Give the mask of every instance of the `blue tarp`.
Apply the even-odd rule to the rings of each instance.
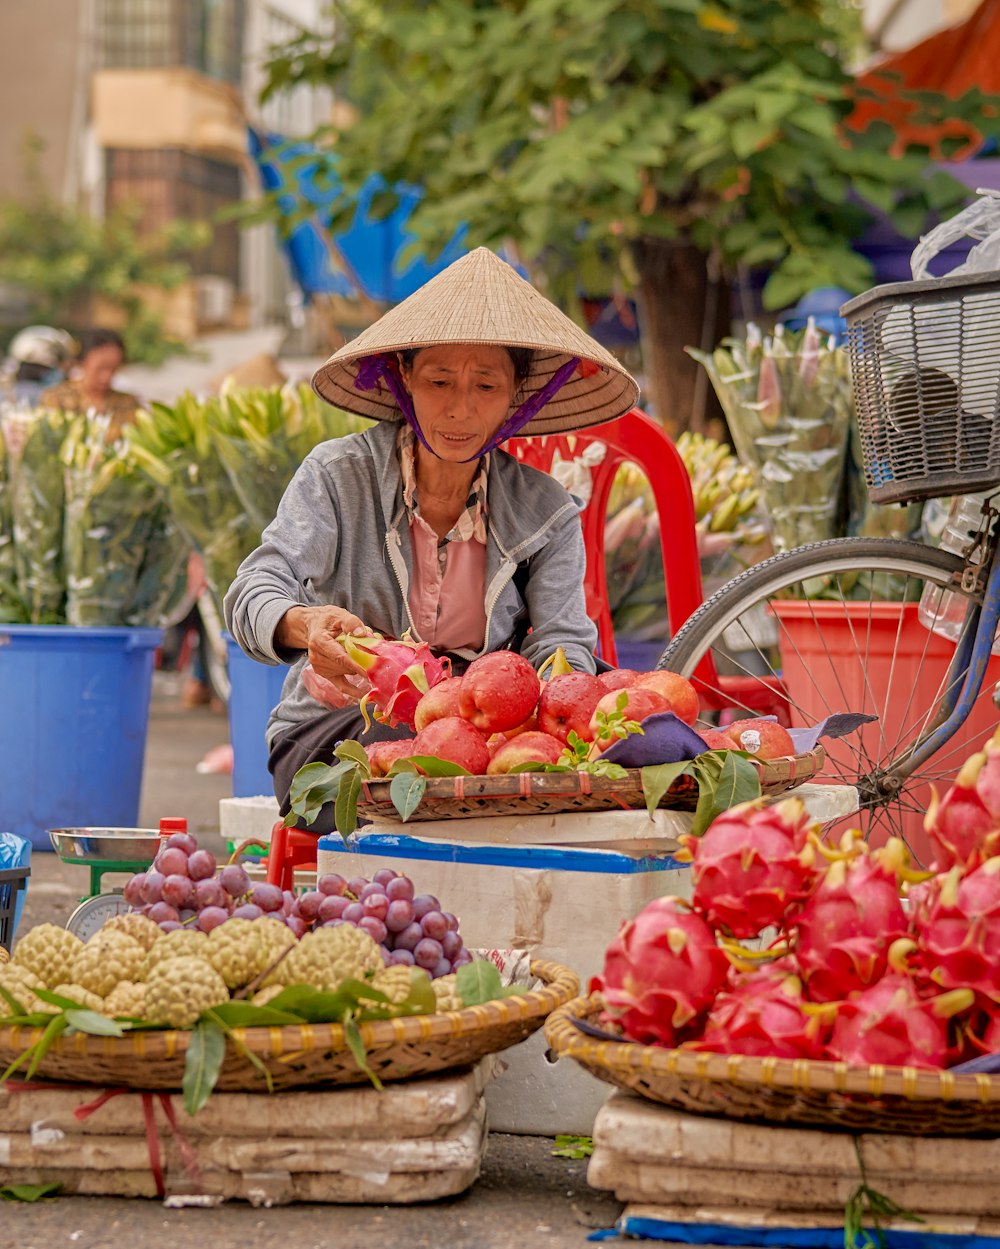
[[[374,220],[370,212],[372,198],[387,187],[380,174],[370,175],[357,198],[357,210],[349,229],[331,236],[326,208],[342,194],[328,161],[302,161],[315,151],[306,143],[287,143],[281,135],[248,128],[249,152],[256,162],[265,190],[281,192],[291,182],[296,190],[285,190],[278,198],[283,211],[294,213],[303,201],[316,205],[316,215],[298,225],[283,243],[295,280],[307,297],[321,293],[354,296],[363,295],[380,302],[398,303],[466,252],[464,227],[459,227],[444,251],[432,263],[418,256],[404,264],[399,257],[415,237],[406,226],[423,193],[419,188],[401,185],[394,188],[401,199],[396,209],[383,220]]]

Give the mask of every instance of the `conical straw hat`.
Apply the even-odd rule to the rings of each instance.
[[[577,356],[582,365],[520,432],[524,435],[552,434],[583,428],[621,416],[638,402],[638,385],[615,358],[487,248],[478,248],[459,259],[337,351],[312,377],[313,388],[332,405],[376,420],[401,420],[399,408],[383,380],[371,391],[355,387],[360,362],[367,358],[417,348],[447,344],[486,344],[530,348],[536,353],[525,385],[514,401],[515,407],[543,387],[560,367]]]

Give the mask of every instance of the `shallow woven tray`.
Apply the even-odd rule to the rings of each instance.
[[[493,776],[487,775],[429,778],[423,798],[407,822],[498,815],[554,814],[564,812],[645,808],[640,769],[630,770],[626,779],[614,780],[585,773],[525,772]],[[759,773],[763,793],[772,797],[809,779],[821,770],[826,760],[822,746],[818,746],[809,752],[768,761],[750,760]],[[365,817],[402,822],[390,796],[390,781],[372,780],[363,783],[357,811]],[[694,810],[699,794],[694,779],[682,776],[672,784],[659,803],[659,807]]]
[[[405,1079],[472,1064],[486,1055],[515,1045],[536,1031],[552,1011],[580,991],[576,975],[559,964],[535,960],[530,971],[545,983],[540,989],[458,1011],[359,1024],[369,1066],[384,1081]],[[59,1037],[38,1066],[38,1077],[115,1087],[147,1089],[181,1089],[185,1058],[192,1032],[180,1030],[143,1030],[122,1037],[98,1037],[82,1033]],[[340,1025],[317,1024],[266,1028],[233,1029],[234,1035],[267,1066],[275,1091],[315,1084],[342,1085],[365,1083],[368,1079],[355,1063]],[[266,1086],[260,1073],[229,1039],[217,1089],[261,1092]],[[0,1071],[17,1058],[42,1034],[40,1028],[0,1027]]]
[[[545,1036],[559,1056],[572,1058],[597,1078],[679,1110],[743,1120],[919,1135],[1000,1137],[1000,1078],[886,1066],[861,1067],[835,1062],[727,1056],[622,1042],[600,1041],[578,1030],[572,1019],[596,1021],[603,1005],[599,994],[576,999],[554,1012],[546,1023]]]

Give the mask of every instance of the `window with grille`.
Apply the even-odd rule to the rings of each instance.
[[[97,0],[101,64],[107,68],[159,68],[186,66],[219,80],[238,84],[242,75],[245,0]]]
[[[207,246],[189,255],[187,259],[196,275],[215,275],[227,278],[239,289],[240,279],[240,253],[238,228],[235,222],[217,223],[215,219],[217,211],[241,198],[240,173],[238,167],[205,156],[175,149],[147,150],[105,149],[106,201],[109,210],[128,202],[138,203],[142,207],[141,228],[152,233],[178,218],[205,222],[212,227],[212,237]]]

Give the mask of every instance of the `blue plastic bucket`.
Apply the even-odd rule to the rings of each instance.
[[[162,639],[162,630],[145,628],[92,628],[0,625],[0,828],[28,839],[36,850],[52,850],[46,829],[71,826],[133,827],[137,825],[155,652]]]
[[[280,701],[283,682],[289,671],[287,665],[273,666],[255,661],[245,654],[233,638],[227,635],[227,657],[230,692],[228,708],[230,739],[233,749],[232,791],[234,797],[250,797],[273,794],[273,782],[267,767],[268,752],[265,742],[265,730],[271,711]]]

